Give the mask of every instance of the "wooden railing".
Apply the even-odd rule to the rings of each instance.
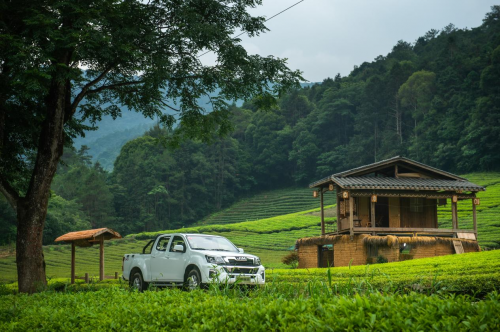
[[[443,234],[464,233],[475,233],[475,230],[463,229],[452,229],[430,228],[407,228],[385,227],[354,227],[354,233],[367,233],[371,232],[382,233],[430,233]]]
[[[75,276],[74,279],[86,280],[85,281],[85,283],[89,283],[91,281],[95,279],[98,280],[103,280],[97,277],[89,277],[89,275],[90,274],[86,273],[85,274],[83,277],[79,276]],[[117,273],[116,271],[114,276],[104,276],[104,279],[118,279],[119,277],[118,271]],[[73,281],[72,283],[74,283]]]

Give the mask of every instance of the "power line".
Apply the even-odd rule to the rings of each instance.
[[[283,10],[272,16],[264,21],[265,22],[267,22],[275,17],[276,17],[302,2],[306,0],[301,0]],[[198,56],[198,58],[199,58],[213,51],[210,50]],[[246,33],[245,31],[234,37],[232,38],[236,38]]]

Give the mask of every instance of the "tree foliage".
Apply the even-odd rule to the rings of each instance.
[[[225,136],[230,130],[230,109],[225,100],[247,99],[259,94],[258,105],[267,108],[276,102],[275,97],[297,84],[301,73],[287,68],[285,59],[248,55],[238,39],[233,37],[235,31],[242,31],[250,36],[256,36],[266,31],[265,18],[251,16],[246,10],[261,4],[261,0],[204,1],[194,0],[154,0],[146,2],[137,0],[84,0],[78,1],[56,0],[20,0],[0,3],[0,190],[17,214],[17,243],[16,250],[20,292],[34,292],[36,283],[46,284],[42,247],[42,236],[49,200],[50,186],[65,144],[70,144],[72,138],[91,128],[82,124],[88,119],[93,126],[105,115],[120,116],[119,104],[152,118],[157,118],[170,129],[176,121],[180,127],[170,139],[174,145],[186,138],[208,141],[217,136]],[[87,211],[94,219],[98,203],[92,192],[84,198]],[[217,91],[219,95],[211,98],[211,112],[196,103],[199,98]],[[214,52],[216,59],[215,65],[205,65],[199,56],[206,51]]]

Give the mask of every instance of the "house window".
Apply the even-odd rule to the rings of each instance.
[[[423,198],[410,198],[410,212],[415,212],[419,213],[423,212]]]

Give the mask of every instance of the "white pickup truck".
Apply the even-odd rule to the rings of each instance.
[[[144,247],[142,254],[126,254],[123,258],[123,279],[128,281],[131,286],[136,288],[140,291],[147,289],[149,285],[161,286],[184,286],[190,290],[213,282],[218,283],[257,285],[265,284],[265,270],[257,256],[245,254],[243,249],[237,247],[225,237],[199,234],[187,234],[177,233],[159,235]]]

